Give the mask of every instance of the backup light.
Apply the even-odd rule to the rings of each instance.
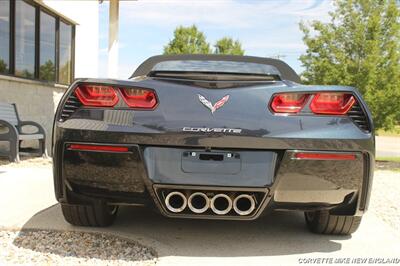
[[[353,95],[348,93],[330,92],[324,93],[317,93],[312,100],[310,106],[311,111],[316,114],[344,115],[349,111],[356,101]]]
[[[149,109],[153,109],[156,107],[157,103],[157,99],[155,94],[152,90],[137,88],[122,88],[121,91],[124,100],[128,106],[134,108]]]
[[[77,97],[85,106],[102,107],[112,107],[117,104],[119,100],[116,92],[114,88],[109,86],[97,85],[86,85],[82,84],[76,88],[75,93]]]
[[[303,108],[309,97],[309,94],[299,93],[279,93],[281,94],[276,94],[273,99],[271,105],[272,110],[276,113],[296,113],[300,112],[302,108]]]

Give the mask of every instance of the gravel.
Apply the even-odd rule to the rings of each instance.
[[[14,168],[33,167],[51,167],[52,163],[52,159],[49,157],[45,159],[41,157],[22,157],[19,163],[10,163],[9,160],[8,160],[1,156],[0,161],[0,166],[6,167],[9,168]]]
[[[373,213],[383,221],[389,225],[400,235],[400,204],[399,206],[400,198],[400,171],[396,170],[396,171],[379,170],[375,171],[369,208],[369,212]]]
[[[156,264],[156,255],[154,251],[139,244],[133,241],[109,235],[93,233],[78,232],[38,231],[0,231],[0,264],[3,265],[143,265],[148,266]]]
[[[400,162],[390,161],[376,161],[375,166],[376,172],[377,170],[381,170],[398,171],[396,172],[400,171]]]

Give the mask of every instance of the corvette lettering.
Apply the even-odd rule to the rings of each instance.
[[[242,131],[242,129],[232,128],[214,128],[196,127],[183,127],[182,131],[183,130],[185,132],[197,132],[216,133],[233,133],[240,134]]]

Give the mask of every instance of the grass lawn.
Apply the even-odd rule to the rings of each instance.
[[[377,156],[376,161],[382,161],[395,162],[399,162],[400,164],[400,157],[378,157]]]
[[[395,125],[394,129],[387,131],[386,131],[382,129],[377,130],[376,135],[381,136],[385,136],[400,137],[400,125],[396,126]]]

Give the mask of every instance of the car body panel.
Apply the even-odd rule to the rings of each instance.
[[[172,217],[219,219],[255,219],[267,209],[306,210],[328,209],[339,214],[350,215],[361,215],[367,209],[372,182],[375,147],[374,131],[370,113],[359,92],[354,88],[343,86],[305,86],[290,81],[258,82],[212,82],[144,77],[138,77],[130,80],[96,79],[79,79],[74,82],[61,101],[55,117],[53,133],[54,174],[56,197],[61,203],[84,202],[89,196],[115,204],[155,204],[162,214]],[[370,130],[361,129],[353,118],[347,115],[315,115],[306,106],[300,113],[293,115],[274,114],[269,107],[271,100],[276,93],[291,92],[315,93],[330,91],[352,93],[364,115]],[[173,188],[188,194],[197,191],[207,191],[211,196],[218,191],[234,196],[238,193],[253,193],[257,207],[251,215],[237,218],[232,212],[224,216],[212,215],[207,212],[201,215],[185,212],[178,214],[169,212],[164,206],[165,194]],[[75,87],[83,83],[108,85],[120,87],[149,88],[157,93],[158,105],[153,111],[128,108],[121,99],[114,108],[78,107],[65,120],[62,115],[64,106],[73,94]],[[345,153],[354,154],[356,160],[297,160],[292,157],[298,151],[340,154]],[[129,147],[128,151],[123,153],[76,150],[69,149],[69,145],[76,143]],[[213,112],[202,103],[199,94],[212,104],[229,95],[223,106]],[[198,153],[211,157],[216,154],[223,155],[223,162],[199,160]],[[239,154],[239,162],[227,156]],[[197,153],[193,158],[183,156],[192,152]]]

